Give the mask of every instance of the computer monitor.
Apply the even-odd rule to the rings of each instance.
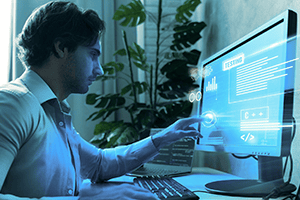
[[[207,151],[223,151],[238,154],[253,155],[258,157],[258,164],[259,180],[228,181],[209,183],[207,187],[209,191],[246,196],[259,196],[267,194],[276,186],[283,183],[282,166],[282,157],[290,154],[291,136],[293,128],[293,106],[295,61],[297,60],[295,51],[296,45],[297,14],[290,9],[281,14],[234,43],[206,59],[200,63],[202,78],[200,82],[202,98],[199,102],[198,114],[203,116],[210,115],[214,118],[211,122],[207,121],[200,124],[200,132],[203,137],[195,149]]]

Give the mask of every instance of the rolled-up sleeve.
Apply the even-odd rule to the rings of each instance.
[[[103,149],[99,149],[95,147],[89,143],[80,138],[80,144],[79,151],[81,163],[81,173],[84,179],[85,178],[91,179],[92,182],[99,182],[123,175],[128,172],[151,160],[158,154],[158,150],[154,145],[151,138],[149,137],[142,140],[127,146],[120,146],[115,148]]]

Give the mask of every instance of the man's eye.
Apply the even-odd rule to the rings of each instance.
[[[94,52],[92,52],[91,55],[93,59],[96,59],[97,58],[97,54]]]

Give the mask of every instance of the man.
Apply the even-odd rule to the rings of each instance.
[[[197,118],[189,118],[180,120],[156,135],[143,140],[131,145],[104,150],[96,148],[81,138],[74,129],[71,122],[70,109],[65,99],[72,93],[86,93],[90,84],[103,72],[99,62],[101,51],[100,36],[104,29],[104,23],[93,10],[80,11],[75,4],[67,2],[49,2],[34,11],[25,24],[18,38],[19,56],[26,69],[23,75],[16,80],[0,87],[0,199],[24,199],[28,198],[59,199],[152,199],[156,198],[149,192],[129,184],[104,183],[102,182],[114,177],[121,176],[153,158],[161,147],[186,136],[196,137],[199,133],[195,130],[188,126],[201,120]],[[90,179],[92,183],[82,184],[83,179]]]

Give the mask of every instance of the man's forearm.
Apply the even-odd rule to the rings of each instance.
[[[158,150],[162,148],[163,146],[167,145],[167,140],[163,137],[165,137],[165,134],[162,134],[160,131],[159,133],[155,133],[157,134],[151,136],[152,140],[152,141],[154,145]]]
[[[78,196],[62,197],[50,197],[34,198],[22,197],[18,197],[13,195],[7,194],[0,194],[0,200],[39,200],[37,199],[44,200],[78,200],[79,198]]]

